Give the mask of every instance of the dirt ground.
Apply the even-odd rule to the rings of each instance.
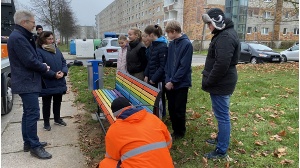
[[[77,118],[77,122],[79,123],[78,129],[79,127],[79,137],[81,150],[85,156],[86,157],[86,161],[89,168],[94,168],[98,165],[99,161],[103,159],[105,154],[105,136],[101,129],[99,121],[92,120],[91,113],[87,112],[86,113],[74,116]],[[103,120],[104,123],[106,127],[109,126],[107,122]]]

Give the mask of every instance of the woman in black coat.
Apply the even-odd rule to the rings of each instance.
[[[54,123],[57,125],[64,126],[68,125],[60,118],[60,111],[62,99],[62,95],[66,93],[67,89],[65,77],[68,73],[68,69],[66,63],[66,61],[63,56],[60,50],[55,46],[53,37],[53,33],[49,31],[43,31],[39,36],[37,42],[37,55],[41,58],[43,63],[45,63],[50,66],[50,70],[43,74],[42,75],[42,90],[40,94],[42,97],[43,107],[42,107],[44,123],[44,130],[51,131],[50,120],[49,122],[50,117],[51,101],[53,97],[53,105]]]

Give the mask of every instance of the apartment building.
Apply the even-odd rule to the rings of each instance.
[[[123,34],[127,34],[129,28],[134,27],[138,27],[141,31],[148,25],[153,24],[158,24],[163,27],[164,20],[163,1],[159,0],[115,0],[108,6],[98,14],[96,16],[96,22],[97,38],[103,38],[104,32],[113,32]]]
[[[249,0],[248,5],[247,15],[247,19],[245,40],[247,41],[270,42],[274,42],[278,47],[282,41],[299,41],[299,12],[292,3],[281,0]]]
[[[182,25],[183,32],[187,34],[191,40],[193,40],[204,48],[208,48],[209,43],[212,36],[209,30],[202,20],[202,14],[206,13],[211,8],[217,7],[223,9],[225,12],[226,17],[230,17],[234,21],[237,32],[241,41],[274,42],[278,47],[281,41],[298,41],[299,35],[299,25],[298,10],[290,3],[283,0],[116,0],[96,16],[96,28],[98,33],[97,37],[102,38],[104,32],[126,33],[130,27],[137,27],[143,30],[147,25],[159,23],[163,30],[169,20],[178,20]]]

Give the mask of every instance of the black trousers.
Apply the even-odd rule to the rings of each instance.
[[[51,106],[51,101],[53,96],[53,108],[54,120],[57,121],[60,119],[60,113],[62,98],[62,94],[54,94],[56,95],[44,96],[42,97],[43,107],[42,105],[43,116],[44,124],[49,124],[50,114]]]
[[[188,88],[179,88],[181,89],[171,90],[166,90],[166,94],[168,101],[168,107],[170,118],[172,123],[173,133],[176,136],[184,136],[186,131],[186,108],[188,92]]]

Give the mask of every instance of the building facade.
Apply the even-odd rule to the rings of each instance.
[[[158,24],[162,27],[164,20],[163,1],[159,0],[115,0],[107,7],[98,14],[96,16],[96,22],[97,38],[103,38],[104,32],[113,32],[123,34],[127,34],[128,30],[132,27],[136,27],[143,31],[146,26],[152,24]]]
[[[208,48],[209,43],[212,36],[209,30],[202,20],[202,14],[206,13],[211,8],[217,7],[223,9],[225,12],[226,17],[230,17],[234,22],[241,41],[253,41],[269,43],[273,43],[278,47],[281,41],[298,41],[299,35],[299,25],[298,10],[290,3],[283,0],[116,0],[107,7],[96,16],[96,29],[98,38],[103,38],[104,32],[113,32],[127,34],[127,32],[130,27],[138,27],[142,32],[148,24],[158,24],[164,29],[168,21],[173,20],[179,21],[182,25],[183,32],[187,34],[191,40],[195,41],[199,45],[198,48]]]

